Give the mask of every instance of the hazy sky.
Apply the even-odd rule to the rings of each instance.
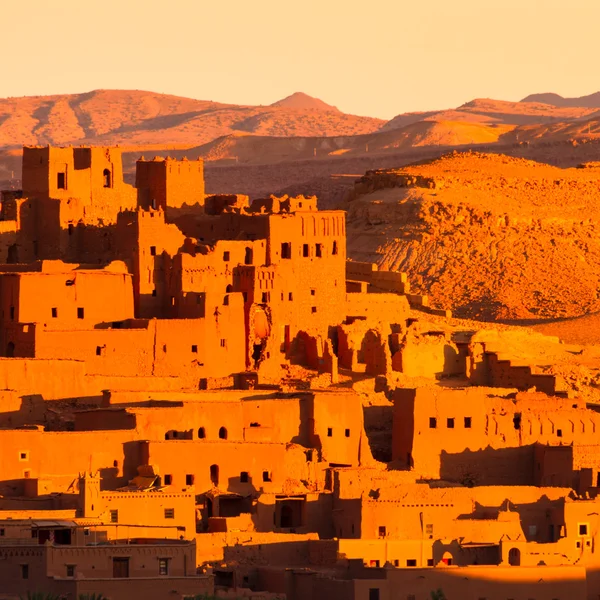
[[[0,97],[80,92],[101,88],[149,90],[207,100],[246,104],[268,104],[296,91],[304,91],[350,113],[389,118],[401,112],[453,107],[480,96],[517,101],[530,93],[552,91],[573,97],[600,90],[599,66],[600,52],[600,0],[263,0],[0,0],[3,55],[0,71]]]

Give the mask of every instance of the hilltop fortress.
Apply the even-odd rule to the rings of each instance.
[[[139,159],[135,187],[123,183],[120,149],[28,147],[23,150],[23,191],[3,191],[0,227],[0,577],[0,598],[15,598],[35,590],[70,598],[100,592],[111,600],[185,598],[214,593],[231,598],[307,600],[425,600],[441,589],[448,600],[476,599],[597,600],[600,516],[600,422],[593,390],[580,393],[561,369],[578,352],[540,334],[477,327],[474,322],[455,322],[447,311],[431,308],[426,296],[411,294],[407,276],[369,263],[347,261],[345,212],[318,210],[316,197],[272,197],[250,201],[246,195],[206,195],[202,160]],[[515,348],[524,341],[530,348],[526,360]],[[589,369],[597,357],[585,354]]]

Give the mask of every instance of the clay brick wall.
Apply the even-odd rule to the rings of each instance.
[[[142,442],[142,455],[146,464],[151,464],[158,468],[164,482],[165,475],[171,475],[173,486],[179,487],[185,484],[187,474],[193,476],[196,493],[203,493],[213,488],[211,477],[211,465],[218,465],[218,485],[219,489],[245,495],[257,489],[281,493],[284,483],[288,478],[308,481],[308,465],[304,451],[300,448],[286,448],[286,444],[257,443],[253,444],[221,440],[171,440],[159,442]],[[242,472],[248,473],[248,483],[240,482],[240,476]],[[271,481],[264,481],[263,476],[265,472],[269,472]]]
[[[205,197],[204,178],[204,166],[202,160],[190,161],[186,159],[180,160],[155,158],[151,161],[140,160],[136,161],[136,181],[135,185],[138,191],[138,205],[145,209],[153,208],[167,210],[167,207],[178,208],[196,205],[203,206]]]
[[[7,273],[0,274],[0,303],[3,320],[24,323],[44,323],[50,329],[82,329],[103,323],[125,320],[133,317],[133,290],[131,277],[123,263],[117,262],[113,263],[106,269],[91,270],[77,269],[77,265],[68,265],[58,260],[56,265],[44,261],[41,272]]]
[[[134,431],[102,432],[48,432],[33,430],[0,430],[0,442],[4,448],[13,449],[3,454],[3,460],[0,466],[0,485],[1,493],[8,496],[23,495],[24,479],[44,477],[50,480],[52,491],[65,493],[73,483],[78,472],[100,470],[103,487],[114,487],[125,484],[137,474],[137,467],[140,463],[138,448]]]
[[[431,387],[414,390],[397,389],[395,395],[393,449],[393,458],[410,462],[418,473],[428,477],[466,480],[473,477],[480,484],[501,483],[521,485],[533,482],[534,444],[590,444],[600,423],[596,412],[585,409],[572,401],[538,394],[519,393],[514,399],[495,398],[484,388],[447,389]],[[460,395],[460,403],[455,401]]]

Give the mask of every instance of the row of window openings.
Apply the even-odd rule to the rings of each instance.
[[[292,246],[291,242],[281,243],[281,259],[292,259]],[[317,243],[315,246],[315,257],[320,258],[323,256],[323,244]],[[302,247],[302,253],[303,257],[310,257],[310,245],[305,243]],[[332,250],[332,255],[338,255],[338,246],[337,241],[333,241]]]
[[[333,437],[333,428],[328,428],[327,431],[327,437]],[[346,428],[344,431],[345,437],[350,437],[350,429]]]
[[[113,576],[118,578],[129,577],[129,557],[113,557]],[[169,574],[169,558],[158,558],[158,570],[160,576],[165,576]],[[65,565],[66,569],[66,577],[70,578],[74,578],[75,576],[76,565]],[[22,579],[29,579],[29,564],[21,564],[20,566]]]
[[[175,508],[164,508],[164,519],[175,519]],[[114,524],[119,522],[119,513],[118,509],[110,510],[110,522]],[[165,478],[165,482],[167,477],[171,477],[166,475]],[[186,476],[186,478],[188,477],[190,476]]]
[[[211,481],[214,485],[218,485],[219,477],[219,469],[218,465],[211,465],[210,470],[210,477]],[[240,483],[250,483],[251,479],[249,472],[241,471],[239,478]],[[188,486],[194,485],[195,479],[195,474],[185,474],[185,485]],[[272,482],[272,473],[269,471],[262,471],[262,482]],[[164,485],[173,485],[173,475],[169,474],[164,475]],[[115,517],[118,519],[118,511],[111,511],[111,522],[115,523],[119,521],[112,521],[113,516],[112,513],[117,513]],[[174,509],[165,509],[165,518],[170,518],[174,518],[174,514],[170,517],[167,516],[167,512]]]
[[[83,307],[77,307],[77,319],[85,319],[85,312]],[[58,308],[54,306],[51,310],[51,314],[52,318],[58,318]],[[10,319],[13,320],[15,319],[15,307],[11,305],[10,310]]]
[[[521,417],[518,413],[513,419],[514,427],[518,431],[521,427]],[[429,428],[433,429],[437,428],[437,417],[429,417]],[[446,424],[447,428],[451,429],[455,428],[455,418],[446,418]],[[472,417],[464,417],[464,428],[471,428],[472,424]],[[562,429],[557,429],[556,432],[557,437],[563,437]]]
[[[387,531],[386,526],[379,526],[378,529],[378,534],[380,538],[385,538],[387,535]],[[433,524],[426,524],[425,527],[425,531],[426,535],[433,535],[433,531],[434,529]],[[406,566],[410,566],[412,565],[408,565]]]
[[[250,248],[245,248],[244,264],[247,265],[252,265],[253,263],[253,250]],[[224,251],[223,254],[223,261],[225,262],[229,262],[230,260],[230,251]]]
[[[219,439],[224,439],[225,441],[228,437],[228,431],[224,426],[219,429],[218,435]],[[180,437],[179,432],[175,431],[172,434],[168,433],[165,434],[165,439],[177,439]],[[206,439],[206,432],[204,427],[200,427],[197,433],[198,435],[198,439]],[[181,436],[181,439],[186,439],[184,432]]]
[[[437,417],[429,417],[429,428],[433,429],[437,428]],[[451,429],[455,428],[455,418],[446,418],[446,426]],[[472,417],[464,417],[464,428],[471,428],[472,424]]]
[[[112,177],[110,169],[104,169],[103,174],[103,188],[112,188]],[[57,172],[57,189],[67,189],[66,184],[66,172]]]

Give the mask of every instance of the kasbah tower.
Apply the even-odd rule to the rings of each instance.
[[[316,197],[206,195],[202,160],[138,159],[134,187],[125,183],[119,147],[24,147],[22,190],[2,192],[0,229],[0,449],[0,599],[15,599],[37,591],[69,600],[99,594],[111,600],[218,597],[229,598],[314,600],[597,600],[600,586],[599,414],[582,399],[566,394],[555,377],[500,353],[490,332],[454,323],[448,311],[430,308],[427,296],[412,294],[406,275],[347,259],[345,212],[318,209]]]

